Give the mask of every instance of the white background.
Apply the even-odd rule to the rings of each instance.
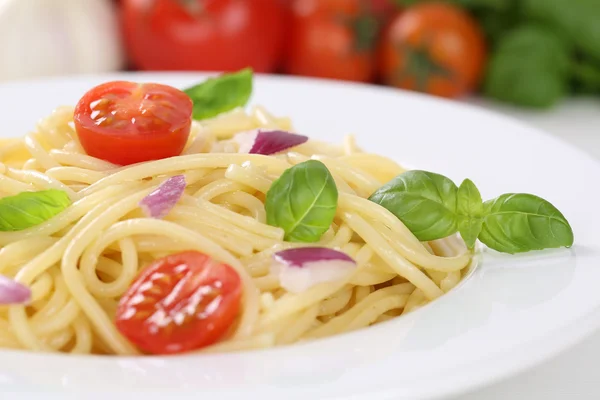
[[[544,364],[517,376],[457,398],[456,400],[559,400],[570,399],[583,400],[600,399],[600,332]],[[598,99],[581,99],[571,100],[550,112],[537,112],[517,110],[480,100],[473,100],[469,102],[515,117],[544,130],[582,149],[600,160],[600,98]],[[590,185],[600,185],[600,175],[597,180],[591,181]]]

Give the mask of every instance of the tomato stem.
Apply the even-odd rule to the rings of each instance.
[[[363,15],[352,20],[350,24],[355,36],[355,40],[354,44],[357,51],[371,51],[374,47],[377,40],[380,28],[380,24],[377,18],[372,15]]]
[[[370,52],[375,48],[382,25],[380,20],[370,8],[367,4],[370,2],[361,1],[359,14],[357,16],[337,15],[335,19],[342,25],[348,28],[352,32],[354,41],[353,42],[354,50],[358,52]]]
[[[401,55],[404,55],[404,63],[397,69],[396,78],[399,82],[404,79],[415,79],[416,90],[423,92],[427,91],[428,82],[432,76],[438,76],[452,80],[456,77],[453,72],[434,60],[430,52],[430,46],[431,40],[429,36],[426,36],[419,46],[412,47],[403,43],[399,44],[398,51]]]

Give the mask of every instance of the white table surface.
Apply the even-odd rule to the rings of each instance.
[[[454,400],[562,400],[566,399],[585,400],[600,399],[600,331],[581,343],[543,364],[519,375],[459,397]],[[471,103],[507,114],[544,130],[582,149],[600,161],[600,98],[571,100],[550,112],[534,112],[514,109],[480,100],[472,100]],[[600,176],[597,182],[591,182],[591,184],[600,184]]]

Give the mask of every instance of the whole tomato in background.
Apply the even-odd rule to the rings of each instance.
[[[291,0],[292,19],[285,68],[285,72],[298,75],[356,81],[371,81],[375,73],[375,59],[378,36],[387,10],[387,0]]]
[[[209,70],[232,71],[251,66],[256,72],[273,72],[279,65],[284,49],[286,18],[289,14],[283,2],[279,0],[121,0],[124,38],[131,61],[136,68],[148,70]]]
[[[420,4],[409,8],[392,20],[381,38],[379,60],[379,71],[384,82],[397,87],[424,92],[445,97],[457,97],[476,89],[482,77],[486,59],[486,47],[484,35],[478,24],[467,12],[448,3],[433,2]]]

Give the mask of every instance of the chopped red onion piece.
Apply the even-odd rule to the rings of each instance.
[[[0,304],[4,305],[15,304],[24,304],[29,302],[31,297],[31,291],[28,287],[9,278],[3,275],[0,275]]]
[[[164,182],[155,190],[141,200],[139,204],[145,214],[153,218],[164,218],[180,199],[184,192],[186,185],[185,177],[182,175],[178,175],[170,178]]]
[[[318,247],[302,247],[280,251],[274,254],[274,260],[272,272],[276,274],[279,278],[281,287],[292,293],[297,293],[302,292],[320,283],[337,281],[345,278],[356,268],[356,262],[346,254],[342,252],[328,248]]]
[[[280,130],[271,130],[269,131],[257,130],[253,131],[239,133],[235,136],[235,140],[240,144],[239,152],[243,153],[267,155],[275,154],[299,145],[308,141],[308,137]]]
[[[234,135],[233,140],[239,144],[238,153],[248,154],[254,145],[257,137],[260,130],[252,130],[248,131],[240,132]]]

